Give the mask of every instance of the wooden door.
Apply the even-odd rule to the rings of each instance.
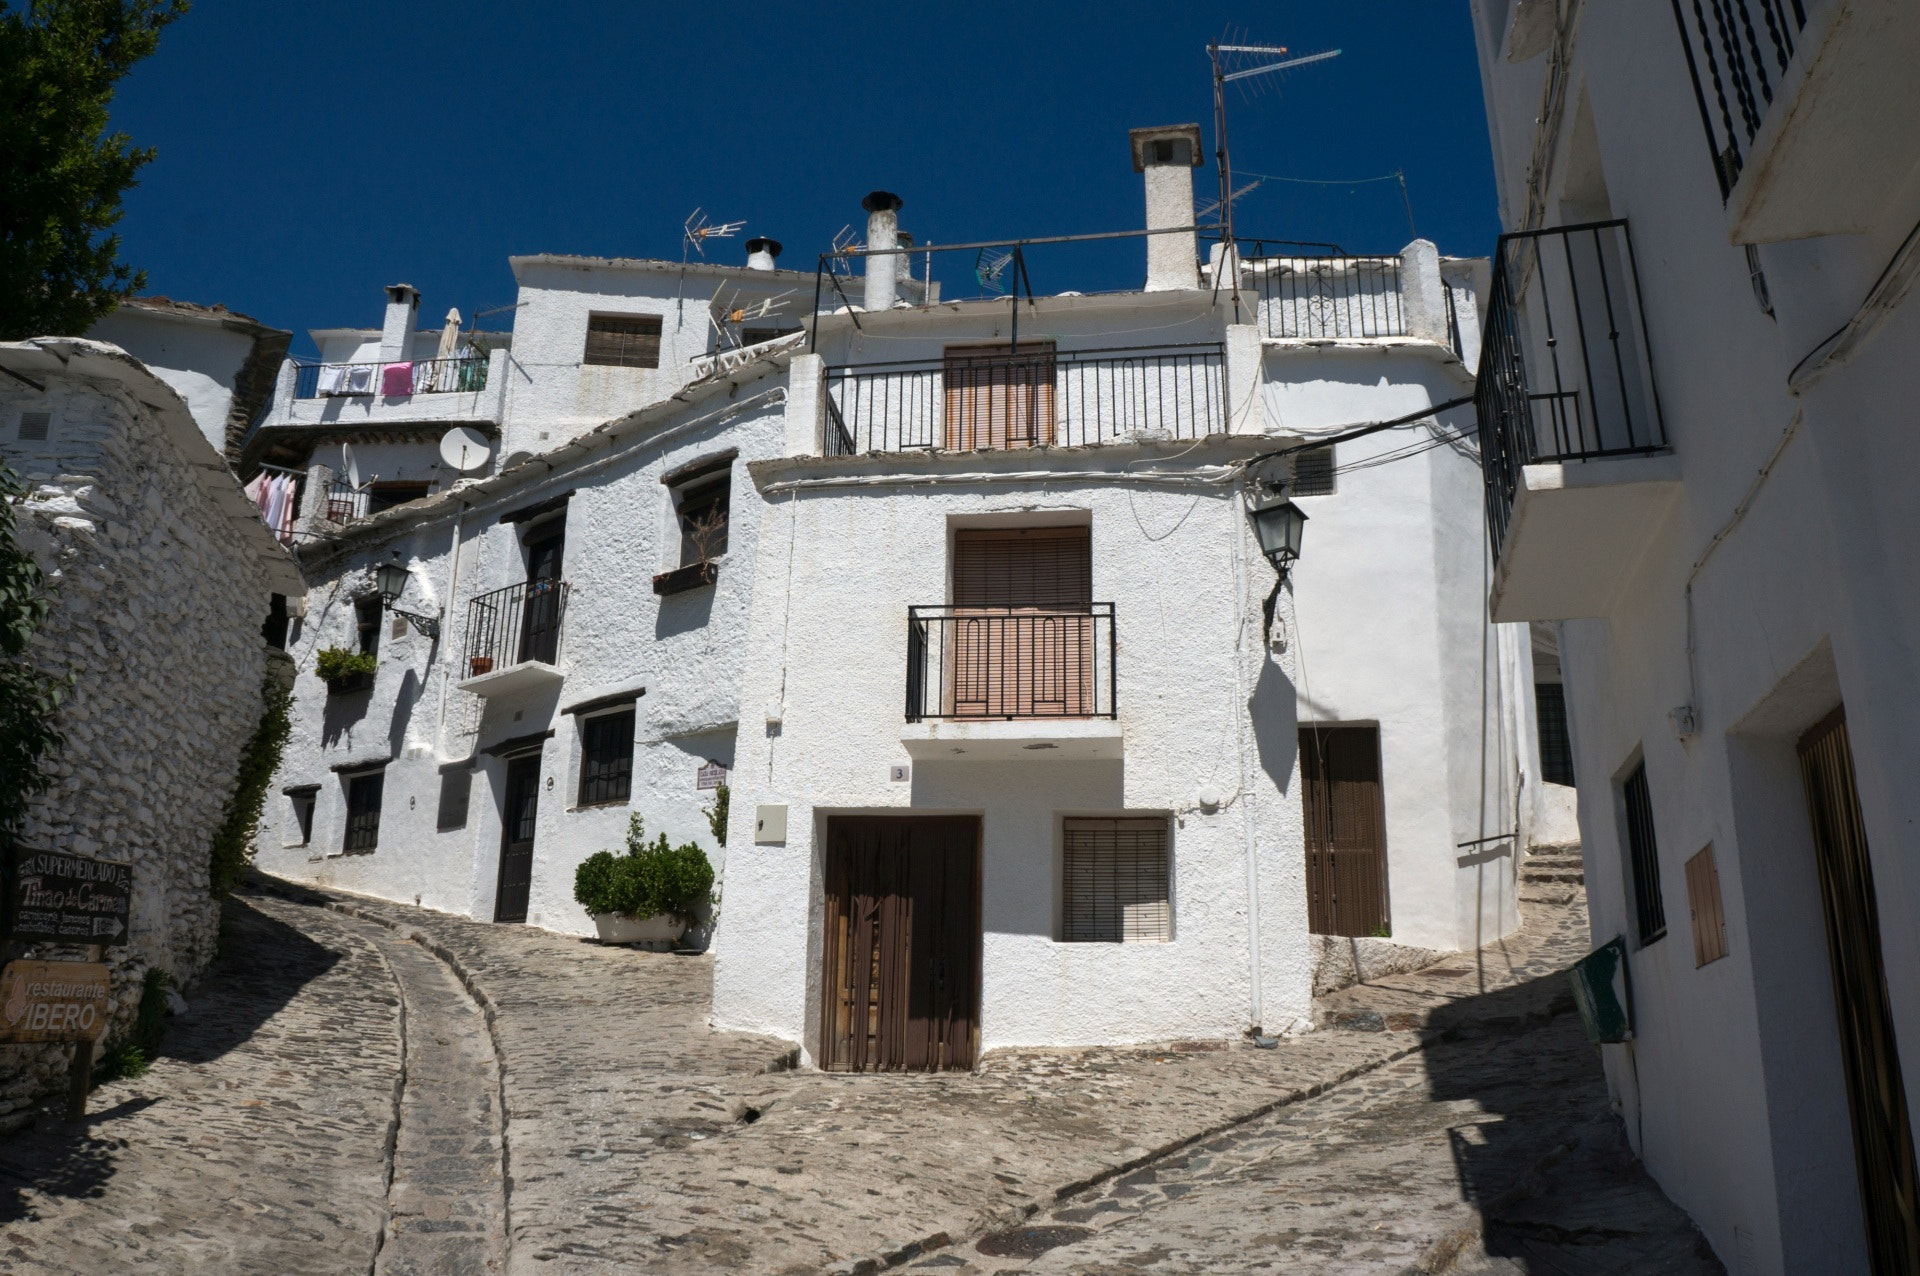
[[[540,777],[540,753],[531,753],[512,759],[508,764],[504,788],[503,831],[495,914],[495,922],[523,922],[527,919]]]
[[[943,375],[945,424],[942,443],[947,450],[1018,449],[1052,444],[1055,436],[1055,351],[1051,342],[1023,343],[1016,355],[1003,345],[952,347],[945,352]]]
[[[979,819],[972,817],[831,817],[827,826],[820,1066],[839,1071],[965,1070],[974,1066],[978,1045],[980,939],[979,896]]]
[[[1799,743],[1799,755],[1813,829],[1816,860],[1871,1270],[1876,1276],[1920,1272],[1920,1195],[1910,1121],[1882,954],[1875,888],[1843,708],[1812,729]]]
[[[561,619],[561,595],[559,587],[563,572],[564,527],[560,526],[527,542],[528,579],[518,660],[556,663]]]
[[[1372,727],[1303,727],[1299,733],[1305,822],[1310,929],[1313,933],[1361,937],[1385,934],[1389,926],[1383,796],[1381,787],[1378,730]]]
[[[953,559],[953,600],[955,611],[946,663],[951,672],[947,712],[956,716],[1007,717],[1091,716],[1095,711],[1095,626],[1091,611],[1090,529],[1079,526],[964,530],[956,532]]]

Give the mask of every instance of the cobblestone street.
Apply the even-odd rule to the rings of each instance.
[[[196,990],[151,1073],[98,1088],[83,1132],[48,1114],[0,1145],[1,1253],[10,1269],[40,1272],[795,1272],[902,1267],[961,1271],[1716,1272],[1687,1221],[1631,1161],[1558,971],[1587,944],[1580,902],[1534,905],[1527,932],[1508,943],[1324,998],[1322,1029],[1269,1050],[1188,1042],[1157,1049],[994,1052],[974,1075],[852,1077],[790,1070],[790,1044],[706,1028],[709,959],[614,949],[521,927],[488,926],[369,900],[257,889],[229,902],[221,962]]]

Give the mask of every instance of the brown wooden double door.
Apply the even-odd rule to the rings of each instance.
[[[1309,922],[1312,933],[1361,937],[1387,933],[1389,924],[1384,817],[1378,730],[1372,727],[1305,727],[1299,732],[1305,830]]]
[[[1876,893],[1844,712],[1839,709],[1805,735],[1799,743],[1799,757],[1813,828],[1815,853],[1871,1271],[1877,1276],[1920,1272],[1920,1182],[1882,952]]]
[[[821,1066],[835,1071],[969,1070],[977,1057],[980,970],[980,824],[976,817],[831,817],[827,823]]]

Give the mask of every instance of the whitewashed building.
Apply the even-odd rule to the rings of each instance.
[[[1920,1271],[1920,1211],[1911,1116],[1920,1093],[1920,713],[1920,600],[1913,402],[1920,377],[1920,310],[1908,295],[1920,266],[1918,11],[1886,0],[1688,0],[1597,5],[1559,0],[1475,0],[1473,7],[1506,237],[1495,258],[1478,391],[1496,569],[1489,593],[1495,619],[1553,627],[1569,716],[1594,937],[1625,952],[1632,1040],[1603,1046],[1611,1088],[1642,1160],[1735,1273]]]
[[[703,845],[722,870],[723,909],[716,934],[715,1022],[777,1033],[824,1067],[971,1066],[981,1048],[1224,1036],[1307,1027],[1316,965],[1337,933],[1374,958],[1473,947],[1516,926],[1515,851],[1541,826],[1528,635],[1486,622],[1486,541],[1472,438],[1463,436],[1486,263],[1446,258],[1418,240],[1396,255],[1286,257],[1243,243],[1238,270],[1203,265],[1190,223],[1197,130],[1142,130],[1132,140],[1154,231],[1145,287],[1120,293],[945,300],[904,268],[898,199],[878,191],[867,198],[869,248],[804,282],[800,333],[658,350],[659,377],[608,389],[593,351],[592,316],[661,315],[662,333],[679,263],[516,258],[523,293],[509,343],[491,357],[504,377],[502,466],[370,515],[351,516],[300,548],[312,601],[291,647],[304,670],[282,800],[260,844],[268,871],[480,917],[587,935],[594,925],[571,896],[577,866],[619,842],[630,812],[675,840]],[[842,926],[856,898],[917,899],[921,981],[935,980],[946,1015],[936,1047],[908,1056],[829,1027],[858,943]],[[1277,596],[1274,570],[1254,546],[1247,501],[1280,481],[1308,516],[1307,548]],[[326,647],[374,652],[372,678],[330,688],[310,672]],[[876,879],[849,877],[848,837],[900,851]],[[884,1020],[935,986],[892,982],[869,990]],[[709,826],[714,781],[729,777],[733,817],[723,847]],[[725,546],[702,544],[692,527],[722,510]],[[405,589],[383,600],[377,569],[398,562]],[[324,427],[270,418],[261,436]],[[792,286],[740,267],[727,279]]]

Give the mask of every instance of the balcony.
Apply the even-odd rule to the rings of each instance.
[[[389,398],[438,393],[474,393],[486,390],[489,378],[488,360],[480,357],[464,356],[453,358],[415,361],[340,363],[294,362],[293,398],[299,400],[347,396],[380,396]]]
[[[492,696],[528,690],[560,681],[563,676],[558,666],[563,624],[571,586],[563,581],[539,578],[477,596],[469,604],[463,659],[465,677],[456,686],[477,695]]]
[[[1259,321],[1266,336],[1277,339],[1336,339],[1400,337],[1410,333],[1401,284],[1403,262],[1400,256],[1273,255],[1258,241],[1242,242],[1242,285],[1258,292]]]
[[[1678,491],[1678,471],[1669,453],[1640,303],[1638,277],[1626,221],[1616,220],[1505,235],[1497,246],[1476,394],[1489,535],[1497,566],[1492,602],[1495,621],[1556,620],[1605,615]]]
[[[915,451],[1009,450],[1045,446],[1083,446],[1136,438],[1197,439],[1227,431],[1223,344],[1206,343],[1111,350],[1056,351],[1050,343],[1032,343],[1019,349],[963,347],[950,350],[942,360],[827,367],[824,454],[830,456]]]
[[[1076,607],[913,606],[909,608],[905,724],[901,738],[910,756],[932,760],[1081,760],[1120,757],[1114,604],[1093,603]]]
[[[1717,182],[1727,207],[1731,241],[1750,244],[1870,230],[1920,161],[1920,144],[1910,123],[1920,112],[1920,79],[1912,71],[1920,56],[1920,25],[1907,5],[1778,0],[1678,0],[1673,8]]]

